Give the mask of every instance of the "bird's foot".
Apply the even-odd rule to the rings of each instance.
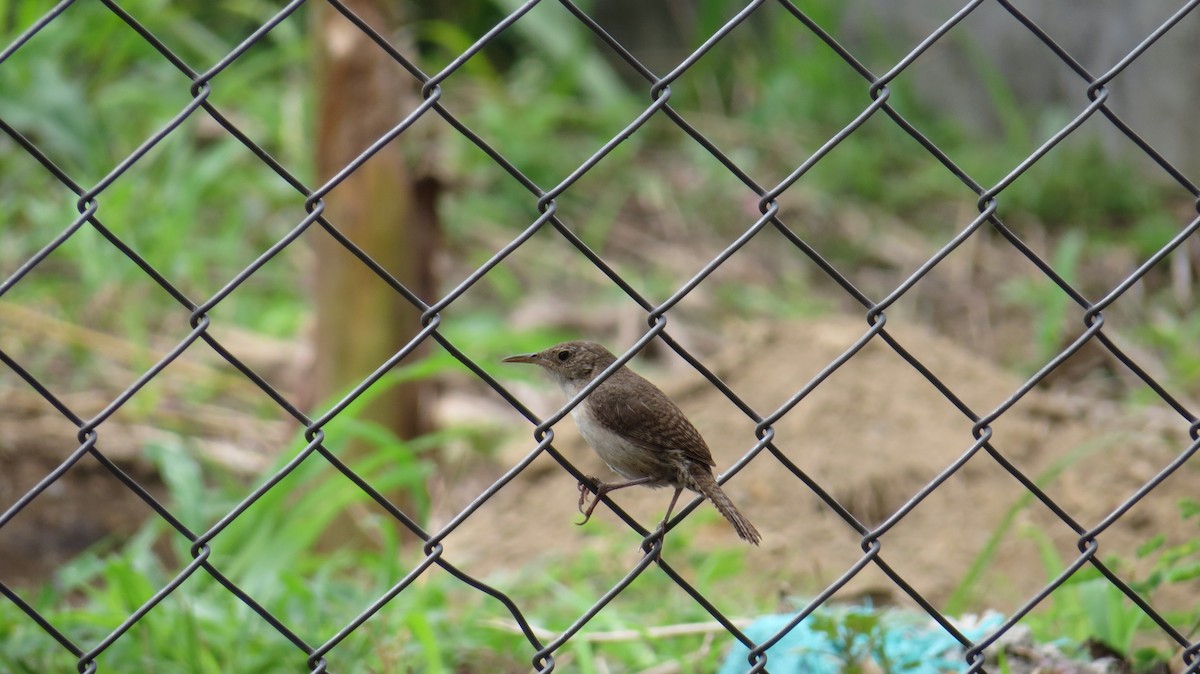
[[[661,556],[662,550],[665,544],[666,522],[664,519],[657,528],[644,537],[640,545],[641,550],[648,554],[652,554],[654,561],[661,562]]]
[[[588,495],[593,492],[586,482],[582,481],[578,483],[578,487],[580,494],[578,502],[578,509],[584,516],[583,520],[576,523],[579,526],[586,524],[589,520],[593,512],[600,501],[600,497],[607,491],[605,484],[593,477],[589,476],[588,479],[596,483],[597,487],[595,494],[595,498],[588,505]]]
[[[578,502],[578,508],[581,513],[583,512],[589,493],[591,493],[591,489],[585,481],[580,481],[578,484],[579,497]],[[595,478],[589,476],[588,480],[596,481]]]

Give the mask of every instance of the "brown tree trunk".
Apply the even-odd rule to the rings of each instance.
[[[324,2],[312,7],[314,17],[316,124],[317,137],[316,160],[319,182],[324,183],[403,119],[418,103],[414,79],[370,39]],[[325,232],[314,227],[315,268],[312,284],[316,303],[314,397],[319,409],[363,379],[411,340],[420,328],[419,311]],[[434,221],[430,188],[415,178],[401,148],[409,135],[401,135],[352,173],[325,198],[325,215],[329,222],[409,288],[424,298],[430,297]],[[421,411],[418,383],[393,386],[364,409],[356,418],[382,425],[406,440],[428,429]],[[383,0],[351,0],[345,4],[385,37],[397,22]],[[374,447],[330,437],[329,444],[352,465]],[[392,493],[387,496],[411,514],[412,495]]]

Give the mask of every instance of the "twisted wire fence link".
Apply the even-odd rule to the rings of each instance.
[[[1000,214],[1007,188],[1086,122],[1101,120],[1119,131],[1184,191],[1200,199],[1200,189],[1109,106],[1109,84],[1193,11],[1200,0],[1185,3],[1104,72],[1091,73],[1038,24],[1008,0],[966,2],[882,74],[871,70],[795,2],[758,0],[730,11],[727,21],[668,71],[659,73],[641,61],[582,6],[568,0],[557,3],[612,56],[644,81],[646,104],[620,130],[553,185],[538,184],[459,118],[444,97],[467,62],[542,3],[530,0],[510,12],[438,72],[426,73],[392,41],[338,0],[327,3],[400,65],[420,88],[421,98],[393,127],[322,185],[306,185],[240,128],[212,99],[213,85],[251,47],[293,16],[304,0],[288,2],[206,71],[195,70],[116,0],[101,0],[103,6],[188,79],[189,100],[172,118],[92,184],[81,184],[8,120],[0,119],[0,130],[45,172],[76,195],[79,215],[0,283],[2,298],[57,249],[87,227],[137,267],[187,313],[187,334],[90,418],[59,397],[17,357],[0,349],[0,362],[78,429],[78,446],[64,449],[62,461],[0,515],[0,530],[87,455],[96,460],[189,544],[192,558],[104,638],[79,644],[16,590],[0,582],[3,596],[76,658],[79,672],[97,671],[103,653],[194,575],[210,576],[298,649],[297,662],[315,673],[328,670],[330,651],[435,566],[507,609],[529,643],[529,659],[536,672],[554,671],[556,654],[609,603],[655,565],[749,650],[746,672],[768,672],[768,651],[867,567],[877,568],[963,646],[965,671],[984,671],[984,652],[1082,568],[1093,567],[1179,646],[1182,667],[1190,674],[1200,672],[1200,643],[1193,643],[1100,557],[1103,533],[1200,450],[1200,418],[1105,333],[1105,312],[1148,272],[1200,229],[1199,216],[1099,298],[1088,297],[1005,223]],[[754,461],[776,461],[784,470],[779,477],[801,483],[861,538],[862,554],[771,637],[756,643],[661,555],[663,540],[606,497],[601,500],[644,540],[642,559],[552,640],[539,636],[517,600],[447,561],[443,541],[541,456],[549,456],[578,481],[591,479],[554,447],[556,425],[595,387],[657,338],[669,346],[755,425],[755,443],[719,479],[724,482]],[[426,342],[438,344],[534,425],[535,447],[437,530],[427,530],[326,447],[325,427]],[[407,344],[326,410],[311,418],[214,335],[215,308],[266,264],[313,227],[327,233],[405,301],[421,311],[421,328]],[[325,217],[325,197],[388,143],[403,142],[421,119],[439,119],[482,152],[525,191],[538,216],[439,299],[427,303],[375,261]],[[320,459],[347,478],[423,544],[421,560],[340,629],[314,644],[222,572],[211,544],[218,535],[307,460]],[[446,310],[533,236],[547,230],[563,240],[644,312],[647,328],[599,377],[552,415],[541,419],[453,342],[443,330]],[[302,427],[306,445],[206,530],[196,532],[110,457],[105,422],[166,368],[200,343],[211,349]],[[206,115],[296,192],[306,215],[209,297],[191,297],[104,223],[107,191],[187,120]],[[732,175],[757,202],[759,217],[658,304],[640,293],[560,216],[560,198],[652,119],[667,120]],[[774,230],[864,310],[862,335],[775,409],[755,409],[675,339],[668,328],[671,310],[767,228]],[[896,511],[873,528],[860,520],[777,444],[776,424],[870,343],[887,345],[973,426],[958,455]],[[1082,331],[996,407],[975,410],[888,330],[888,311],[960,245],[987,229],[997,234],[1077,305]],[[890,563],[886,534],[976,456],[987,456],[1077,536],[1078,555],[991,633],[972,641]],[[996,435],[994,423],[1082,347],[1101,346],[1189,425],[1190,441],[1170,463],[1094,525],[1080,522],[1010,459]],[[778,199],[838,146],[872,120],[888,122],[908,136],[977,199],[977,215],[894,288],[877,297],[864,292],[784,219]],[[980,182],[943,151],[893,104],[893,87],[919,57],[985,4],[999,8],[1078,77],[1073,117],[992,185]],[[857,115],[774,185],[759,182],[672,104],[672,86],[728,36],[766,6],[786,19],[795,31],[834,52],[861,79],[862,105]],[[63,0],[0,50],[0,66],[40,33],[72,18]],[[665,528],[674,528],[700,504],[698,497],[680,509]]]

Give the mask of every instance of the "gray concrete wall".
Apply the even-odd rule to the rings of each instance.
[[[903,74],[901,86],[911,86],[929,106],[960,119],[978,132],[999,131],[1001,124],[993,97],[997,88],[984,85],[988,71],[1007,90],[1035,139],[1041,140],[1087,106],[1087,83],[998,4],[986,1]],[[1110,108],[1193,180],[1200,180],[1200,155],[1196,131],[1196,115],[1200,102],[1200,16],[1200,9],[1186,16],[1111,82]],[[1043,28],[1092,75],[1097,77],[1111,68],[1183,5],[1183,0],[1023,0],[1013,4]],[[850,0],[837,35],[856,54],[862,53],[875,73],[882,73],[965,4],[962,0],[931,0],[913,3],[891,0]],[[1106,147],[1135,158],[1142,154],[1104,118],[1096,116],[1083,129],[1102,138]]]

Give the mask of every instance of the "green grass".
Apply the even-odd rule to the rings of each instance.
[[[319,542],[339,512],[369,505],[364,493],[316,459],[308,460],[211,542],[213,564],[314,646],[336,632],[422,560],[419,543],[380,513],[357,519],[376,544],[357,549],[324,550]],[[510,627],[513,619],[498,602],[434,567],[427,571],[329,654],[331,667],[370,671],[454,672],[475,671],[525,671],[535,649]],[[288,662],[303,668],[304,655],[201,570],[100,655],[100,665],[147,672],[164,671],[198,673],[274,669]],[[126,541],[93,549],[58,570],[50,584],[22,593],[49,621],[86,649],[105,636],[174,575],[190,557],[187,542],[156,519]],[[620,671],[678,659],[688,671],[712,671],[723,651],[713,647],[701,662],[694,658],[706,636],[653,637],[644,632],[649,626],[711,620],[707,613],[652,567],[555,656],[587,668],[602,658]],[[519,588],[520,606],[533,624],[556,635],[589,608],[613,579],[611,558],[593,550],[575,556],[550,559],[488,579],[501,588]],[[247,488],[209,476],[191,456],[174,447],[155,447],[150,453],[167,482],[171,510],[192,526],[202,528],[232,506]],[[16,609],[0,612],[0,641],[11,646],[0,652],[0,669],[12,672],[56,671],[70,668],[73,658]],[[676,564],[701,588],[736,578],[744,569],[740,551],[701,555],[682,540],[673,543]],[[381,447],[378,457],[357,468],[382,490],[424,470],[420,451],[400,456]],[[608,642],[592,642],[586,632],[633,633]],[[328,429],[331,438],[339,437],[345,427]],[[753,611],[742,599],[737,609]]]
[[[98,218],[196,302],[204,301],[258,254],[303,218],[302,197],[199,111],[98,196]],[[191,101],[188,79],[100,4],[83,3],[68,10],[0,67],[0,88],[10,93],[0,101],[0,114],[87,190]],[[295,135],[308,127],[309,94],[300,77],[308,63],[303,17],[284,24],[213,83],[213,102],[286,166],[304,177],[311,175],[311,155]],[[126,319],[155,329],[159,323],[152,310],[159,293],[144,274],[86,225],[17,288],[44,287],[38,307],[52,315],[78,315],[95,295],[113,294],[126,299]],[[76,217],[75,197],[4,136],[0,146],[11,159],[0,168],[0,185],[17,198],[3,200],[6,244],[0,251],[0,267],[9,271],[60,232]],[[124,5],[197,70],[207,69],[272,10],[269,2],[215,3],[206,13],[190,13],[162,0],[144,0]],[[304,307],[294,280],[296,272],[285,261],[265,267],[248,286],[221,304],[221,312],[252,330],[276,336],[294,336],[300,325]],[[20,2],[13,10],[13,26],[24,27],[45,9]],[[113,312],[96,320],[96,327],[112,329]]]

